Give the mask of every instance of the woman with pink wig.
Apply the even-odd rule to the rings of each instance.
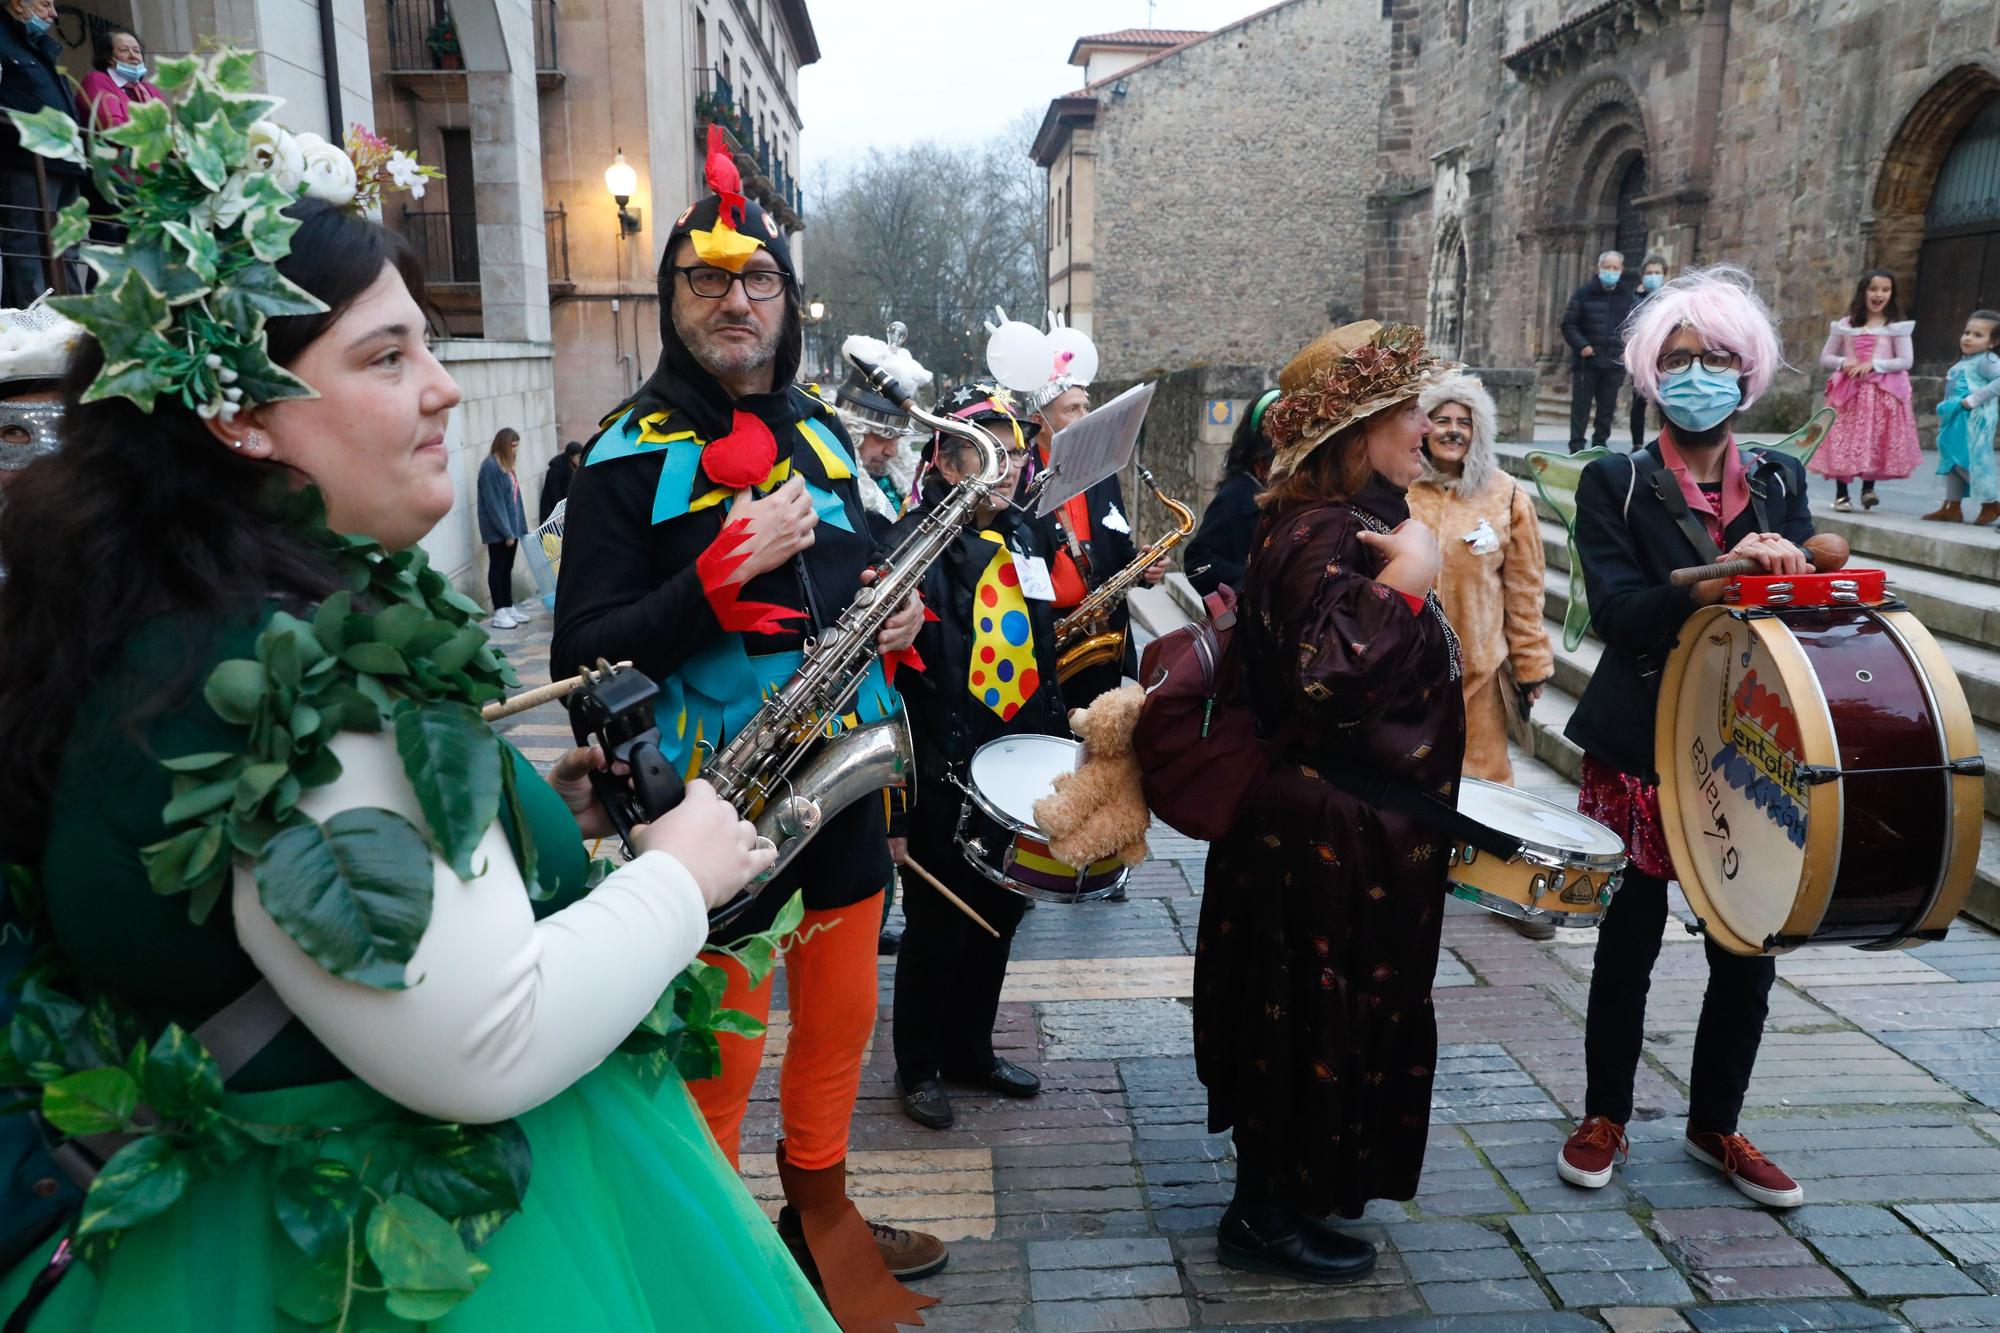
[[[1837,419],[1813,460],[1813,470],[1836,481],[1835,510],[1850,512],[1849,484],[1858,477],[1862,482],[1861,504],[1870,510],[1878,503],[1874,488],[1875,480],[1908,477],[1920,462],[1920,447],[1911,406],[1914,321],[1901,319],[1895,275],[1885,268],[1866,272],[1858,283],[1847,314],[1833,322],[1819,361],[1830,374],[1825,390],[1826,401],[1836,409]]]
[[[1768,573],[1801,573],[1809,567],[1800,547],[1813,532],[1803,467],[1787,455],[1738,447],[1730,421],[1767,389],[1782,358],[1769,313],[1741,269],[1691,270],[1660,288],[1626,328],[1626,360],[1637,391],[1659,407],[1663,423],[1658,439],[1631,454],[1602,457],[1585,468],[1577,489],[1577,553],[1595,630],[1605,649],[1565,732],[1584,752],[1578,809],[1620,834],[1631,861],[1600,925],[1587,1012],[1585,1118],[1558,1155],[1560,1177],[1583,1188],[1601,1188],[1625,1153],[1650,980],[1667,918],[1667,881],[1675,877],[1661,830],[1653,741],[1660,672],[1687,616],[1722,597],[1727,580],[1675,588],[1670,572],[1728,556],[1753,558]],[[1775,975],[1773,958],[1737,956],[1708,943],[1709,980],[1694,1048],[1684,1152],[1719,1171],[1744,1195],[1767,1206],[1790,1207],[1804,1201],[1798,1184],[1736,1131]]]

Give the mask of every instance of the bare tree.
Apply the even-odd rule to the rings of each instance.
[[[825,334],[809,346],[809,361],[835,358],[840,340],[851,332],[880,337],[888,321],[899,320],[909,328],[908,346],[945,384],[985,374],[983,323],[999,304],[1015,317],[1039,324],[1046,301],[1044,183],[1027,150],[1038,122],[1030,112],[988,144],[961,148],[927,142],[890,153],[872,151],[840,179],[819,182],[811,228],[811,297],[826,302]]]

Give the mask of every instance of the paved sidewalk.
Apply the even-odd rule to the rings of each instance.
[[[1947,942],[1900,954],[1807,949],[1784,959],[1743,1129],[1803,1182],[1809,1205],[1782,1215],[1755,1208],[1679,1150],[1691,1046],[1705,972],[1699,943],[1671,920],[1654,981],[1630,1161],[1604,1191],[1578,1191],[1557,1179],[1552,1159],[1581,1109],[1583,1016],[1593,932],[1564,932],[1551,944],[1528,943],[1479,909],[1450,901],[1436,990],[1441,1046],[1429,1152],[1416,1201],[1373,1205],[1362,1231],[1383,1247],[1379,1271],[1358,1287],[1326,1289],[1236,1273],[1217,1264],[1212,1231],[1233,1181],[1227,1138],[1204,1133],[1205,1096],[1194,1079],[1188,1001],[1205,847],[1160,829],[1124,903],[1038,907],[1022,924],[1000,1016],[1003,1052],[1042,1072],[1045,1093],[1022,1103],[957,1091],[955,1128],[929,1132],[904,1119],[895,1104],[888,1035],[893,960],[883,960],[883,1012],[864,1079],[850,1165],[854,1193],[871,1216],[932,1228],[953,1241],[950,1267],[918,1286],[941,1297],[927,1328],[1045,1333],[1204,1328],[1480,1333],[2000,1329],[2000,1179],[2000,937],[1962,920]],[[749,1184],[775,1208],[775,1077],[786,1028],[781,1003],[745,1135]],[[549,706],[502,725],[533,760],[549,763],[568,743],[565,715]],[[499,636],[530,685],[546,679],[547,613]],[[1517,753],[1520,784],[1562,802],[1574,794],[1555,774]]]

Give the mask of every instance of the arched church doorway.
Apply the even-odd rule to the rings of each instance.
[[[1560,373],[1570,357],[1559,324],[1571,293],[1594,274],[1599,254],[1614,249],[1626,255],[1628,268],[1636,269],[1646,253],[1651,221],[1644,203],[1649,190],[1649,137],[1638,93],[1622,77],[1605,77],[1579,91],[1562,112],[1548,143],[1543,166],[1540,281],[1536,344],[1537,362],[1544,373]]]
[[[1463,234],[1454,226],[1442,237],[1432,264],[1433,287],[1429,297],[1427,341],[1440,357],[1458,359],[1464,356],[1465,324],[1468,277],[1468,258]]]
[[[1642,152],[1632,152],[1624,169],[1618,174],[1613,209],[1614,248],[1623,254],[1628,271],[1638,271],[1648,248],[1648,222],[1639,202],[1647,189],[1646,161]]]

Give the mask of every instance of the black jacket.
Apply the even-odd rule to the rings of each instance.
[[[1580,352],[1587,346],[1596,349],[1590,361],[1598,365],[1623,365],[1623,325],[1637,302],[1640,290],[1636,282],[1623,277],[1614,288],[1607,289],[1593,276],[1570,297],[1561,325],[1564,338],[1572,350],[1571,365],[1575,367],[1586,363]]]
[[[74,91],[59,65],[60,47],[50,34],[31,35],[23,24],[9,15],[0,14],[0,109],[33,112],[52,107],[74,116]],[[85,170],[75,164],[40,158],[22,149],[19,136],[10,119],[0,115],[0,169],[31,172],[36,161],[41,160],[48,174],[81,177]]]
[[[1251,472],[1237,472],[1223,479],[1188,544],[1183,563],[1192,586],[1205,596],[1225,583],[1240,594],[1253,536],[1261,513],[1258,502],[1263,486]]]
[[[1628,455],[1613,455],[1589,463],[1578,484],[1576,537],[1593,629],[1606,648],[1564,733],[1589,755],[1621,771],[1650,778],[1654,773],[1654,728],[1661,670],[1686,619],[1697,607],[1691,593],[1668,582],[1672,570],[1704,562]],[[1724,550],[1752,531],[1772,531],[1799,545],[1813,534],[1803,466],[1783,454],[1745,450],[1752,504],[1725,529]],[[1657,439],[1644,450],[1658,463],[1661,451]],[[1661,471],[1671,485],[1672,472]]]
[[[944,775],[966,763],[981,745],[1005,735],[1038,734],[1068,737],[1067,715],[1053,667],[1054,617],[1050,602],[1027,599],[1040,686],[1010,721],[973,699],[968,685],[974,641],[973,604],[980,576],[993,558],[993,543],[966,530],[928,570],[923,585],[924,602],[939,619],[925,624],[915,645],[926,666],[922,672],[899,670],[894,683],[904,697],[916,750],[915,806],[926,819],[957,819],[958,795]],[[1011,509],[997,518],[993,527],[1019,556],[1047,560],[1052,553],[1044,526]],[[927,508],[907,512],[884,537],[880,553],[887,554],[917,526]],[[926,481],[925,507],[945,492],[940,479]]]
[[[570,483],[576,470],[566,453],[558,453],[548,464],[540,492],[538,526],[548,521],[557,505],[566,498]]]

